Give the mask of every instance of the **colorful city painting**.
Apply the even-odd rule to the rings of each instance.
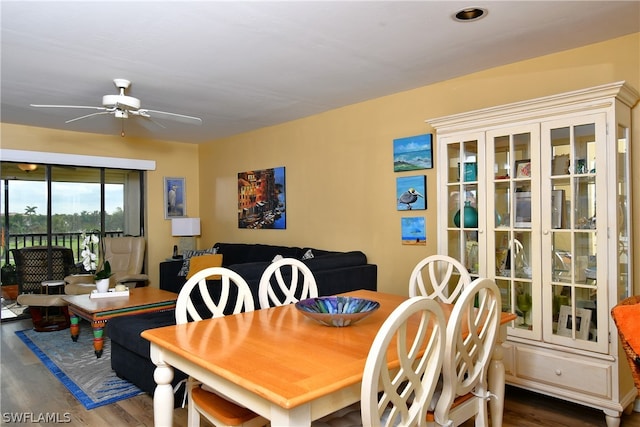
[[[285,176],[285,167],[277,167],[272,169],[256,170],[238,173],[238,227],[248,229],[286,229]]]
[[[396,192],[397,210],[425,210],[427,205],[426,194],[426,175],[418,175],[414,176],[397,177]]]
[[[433,138],[432,134],[425,134],[415,136],[396,139],[393,140],[394,172],[408,171],[433,168],[433,151],[432,146]]]
[[[403,217],[401,220],[401,227],[402,245],[413,245],[426,246],[426,238],[425,217]]]

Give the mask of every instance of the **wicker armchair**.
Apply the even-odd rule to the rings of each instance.
[[[629,339],[633,336],[634,332],[629,327],[630,324],[640,325],[640,304],[640,295],[636,295],[628,298],[622,301],[611,310],[612,317],[617,327],[619,336],[628,361],[636,387],[638,391],[638,397],[640,397],[640,355],[633,349],[629,343]],[[623,306],[638,305],[638,310],[632,312],[622,307]],[[633,320],[629,319],[628,316],[632,316]],[[622,317],[627,317],[626,322]],[[634,333],[637,335],[637,331]]]
[[[48,256],[49,248],[45,246],[36,246],[11,250],[16,266],[16,271],[18,278],[19,294],[28,293],[40,293],[42,281],[51,280],[58,280],[62,281],[66,276],[77,272],[72,249],[63,247],[51,247],[51,261],[49,262]]]

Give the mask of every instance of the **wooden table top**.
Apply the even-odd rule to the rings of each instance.
[[[143,331],[142,336],[163,349],[236,384],[284,408],[291,408],[360,382],[370,347],[381,325],[394,309],[408,298],[396,295],[362,290],[343,294],[380,301],[380,308],[371,315],[354,325],[342,328],[324,326],[306,317],[297,310],[293,304],[179,325]],[[443,304],[447,318],[451,312],[453,305]],[[397,357],[393,351],[389,356]]]
[[[77,295],[70,295],[62,296],[63,299],[68,302],[71,307],[76,307],[88,313],[99,313],[99,312],[143,306],[157,305],[162,305],[165,303],[175,302],[177,298],[177,294],[167,291],[147,286],[148,287],[133,288],[129,290],[129,296],[105,298],[90,298],[89,294]]]

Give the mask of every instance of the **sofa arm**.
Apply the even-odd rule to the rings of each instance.
[[[187,278],[178,275],[179,272],[183,264],[182,260],[171,260],[171,261],[160,262],[160,289],[176,293],[179,293]]]

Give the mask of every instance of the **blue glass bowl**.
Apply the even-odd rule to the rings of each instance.
[[[370,300],[361,298],[349,297],[332,296],[330,297],[321,297],[302,300],[295,304],[296,308],[304,315],[324,325],[336,327],[343,327],[352,325],[368,316],[380,307],[380,303]]]

